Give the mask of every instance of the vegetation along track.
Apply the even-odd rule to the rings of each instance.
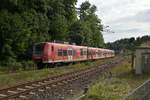
[[[0,90],[0,100],[38,100],[60,100],[61,97],[61,100],[66,100],[68,97],[73,95],[73,91],[74,93],[80,90],[84,90],[88,84],[89,84],[93,81],[96,80],[97,76],[101,74],[101,73],[105,71],[109,68],[113,67],[117,64],[121,62],[123,60],[122,58],[120,59],[116,58],[110,62],[97,67],[91,68],[89,68],[82,70],[74,72],[72,72],[57,76],[53,76],[48,78],[32,82],[30,82],[22,84],[12,87]]]

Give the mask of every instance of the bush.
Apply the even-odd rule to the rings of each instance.
[[[8,61],[1,61],[0,63],[1,69],[5,71],[14,72],[18,70],[21,70],[22,68],[22,64],[19,62],[18,62],[14,59],[10,57],[6,60]]]
[[[6,61],[1,61],[0,64],[0,70],[3,71],[13,72],[25,70],[32,70],[36,68],[36,66],[34,62],[32,61],[25,61],[25,60],[20,62],[15,60],[16,59],[10,58]]]
[[[24,70],[32,70],[36,68],[36,64],[32,61],[22,61],[21,63]]]
[[[23,68],[21,63],[19,62],[13,62],[8,66],[10,69],[10,71],[16,72],[18,70],[22,70]]]

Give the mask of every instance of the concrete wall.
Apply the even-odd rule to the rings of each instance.
[[[145,53],[150,53],[150,49],[137,49],[135,53],[134,66],[136,75],[137,74],[142,74],[142,54]]]

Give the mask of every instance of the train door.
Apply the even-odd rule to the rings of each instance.
[[[92,50],[88,48],[87,55],[87,57],[89,60],[92,59]]]
[[[72,48],[68,48],[67,52],[68,50],[68,61],[72,61],[73,59],[73,49]]]
[[[149,73],[150,71],[150,53],[146,53],[142,54],[142,62],[141,65],[142,63],[142,68],[144,73]]]
[[[55,59],[53,58],[55,58],[54,45],[52,45],[51,48],[51,60],[54,61]]]

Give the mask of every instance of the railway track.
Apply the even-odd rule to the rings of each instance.
[[[43,100],[57,100],[57,99],[60,100],[60,99],[57,98],[57,99],[56,99],[56,97],[58,97],[58,95],[63,94],[63,97],[64,95],[68,95],[68,93],[65,93],[67,91],[68,88],[72,88],[70,90],[74,90],[74,89],[84,89],[88,84],[90,84],[93,80],[96,80],[97,76],[102,73],[103,71],[106,71],[108,68],[114,67],[116,64],[120,63],[123,59],[116,59],[108,63],[101,65],[102,66],[94,67],[94,68],[88,68],[88,69],[80,70],[80,71],[76,71],[76,72],[65,73],[67,74],[59,75],[59,76],[52,76],[53,77],[45,78],[46,79],[38,80],[38,81],[28,82],[28,83],[21,84],[16,86],[0,90],[0,100],[33,100],[33,96],[35,98],[35,95],[37,97],[37,93],[39,95],[43,93],[48,93],[47,95],[48,95],[48,99],[44,99],[44,98],[42,98]],[[57,96],[56,96],[56,91],[58,92]],[[61,99],[61,100],[66,100],[66,99]],[[38,98],[40,98],[41,96],[38,97]],[[35,99],[34,100],[37,100],[37,98]],[[43,94],[43,95],[46,95],[46,94]],[[59,92],[61,92],[60,94]],[[41,99],[38,99],[41,100]],[[55,97],[54,96],[55,95]],[[62,97],[62,95],[61,96]]]

